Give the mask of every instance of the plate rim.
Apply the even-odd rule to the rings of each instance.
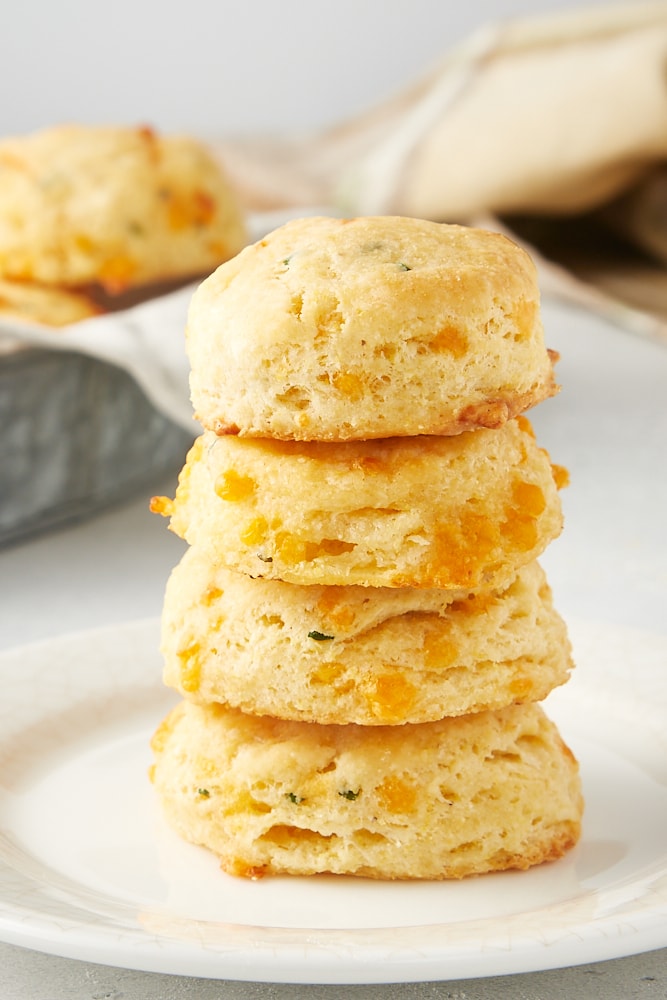
[[[558,938],[525,934],[512,935],[511,917],[504,921],[508,926],[507,943],[483,941],[484,961],[480,960],[479,940],[463,946],[459,940],[455,953],[448,953],[446,938],[447,923],[374,929],[394,934],[406,929],[412,938],[417,931],[440,928],[446,941],[431,941],[396,952],[396,942],[382,943],[364,940],[371,928],[342,929],[360,942],[354,947],[342,943],[330,929],[297,928],[304,940],[286,941],[295,930],[239,924],[245,931],[270,935],[265,942],[247,942],[245,954],[234,941],[224,947],[200,940],[186,940],[147,931],[138,921],[124,929],[84,920],[66,927],[67,920],[52,918],[32,912],[19,913],[15,905],[0,898],[0,940],[62,957],[151,972],[190,975],[202,978],[284,983],[355,984],[414,982],[448,979],[486,978],[490,976],[537,971],[623,957],[667,946],[667,866],[664,873],[664,897],[656,898],[655,914],[649,907],[633,915],[633,932],[627,930],[627,916],[622,926],[598,920],[560,930]],[[64,659],[74,647],[85,648],[104,640],[113,660],[122,660],[122,649],[146,646],[154,657],[155,672],[151,686],[161,691],[161,674],[158,648],[159,618],[151,617],[58,636],[0,652],[0,678],[19,661],[39,666],[45,656]],[[599,631],[622,633],[630,644],[642,637],[667,649],[667,635],[570,619],[567,624],[574,635],[582,628],[590,630],[592,643]],[[5,698],[4,719],[11,710],[11,699],[28,686],[29,669]],[[90,672],[95,692],[108,695],[109,678],[100,679],[100,663]],[[0,855],[0,888],[11,872],[26,879]],[[200,932],[206,922],[181,917],[177,920]],[[663,682],[657,701],[664,711],[666,700]],[[656,699],[651,703],[651,722],[655,716]],[[0,804],[0,834],[5,829]],[[5,736],[0,729],[0,749]],[[619,678],[611,676],[612,688]]]

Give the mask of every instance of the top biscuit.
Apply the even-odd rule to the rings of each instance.
[[[431,434],[449,435],[481,427],[495,427],[556,392],[550,354],[545,348],[535,267],[526,252],[502,235],[484,230],[400,217],[371,217],[346,220],[314,217],[291,221],[218,268],[196,291],[191,304],[187,333],[192,398],[198,420],[215,433],[284,439],[337,441]]]
[[[179,136],[158,136],[148,128],[62,126],[0,142],[0,276],[16,280],[71,287],[97,283],[112,294],[147,283],[207,274],[245,245],[245,229],[236,195],[213,156],[197,140]]]

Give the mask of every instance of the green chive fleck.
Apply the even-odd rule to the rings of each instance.
[[[287,798],[291,803],[296,804],[301,804],[304,800],[304,798],[297,795],[293,792],[285,793],[285,798]]]
[[[208,789],[204,788],[199,788],[198,790],[198,794],[203,798],[208,798],[210,797],[210,793]]]
[[[316,630],[308,632],[308,637],[317,641],[327,641],[334,640],[336,636],[325,634]]]
[[[340,796],[350,801],[353,801],[357,799],[361,792],[361,787],[356,792],[351,789],[344,790],[338,792],[339,796]]]
[[[413,270],[412,269],[412,268],[403,262],[399,262],[398,266],[400,270],[407,271]]]

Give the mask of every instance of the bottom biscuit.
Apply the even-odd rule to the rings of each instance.
[[[220,706],[181,702],[165,719],[151,740],[155,761],[150,773],[170,825],[186,840],[205,846],[219,856],[224,871],[236,875],[336,873],[387,879],[446,879],[509,869],[523,869],[561,856],[578,842],[583,805],[577,762],[539,705],[530,704],[435,722],[394,727],[329,726],[252,716]]]

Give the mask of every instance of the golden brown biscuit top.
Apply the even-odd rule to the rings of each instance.
[[[399,217],[364,217],[347,220],[319,217],[293,220],[241,252],[209,277],[197,293],[190,324],[190,336],[196,336],[198,322],[215,321],[216,310],[220,319],[231,319],[225,337],[240,340],[250,335],[254,346],[292,338],[296,321],[300,323],[300,337],[316,339],[335,329],[338,342],[363,332],[380,341],[389,329],[404,329],[408,322],[418,331],[426,325],[443,340],[442,349],[458,350],[456,343],[445,344],[449,332],[433,327],[433,318],[459,311],[469,313],[474,324],[476,310],[483,325],[497,304],[514,313],[517,327],[529,333],[538,324],[539,297],[535,267],[529,255],[505,236],[485,230]],[[450,339],[456,340],[456,331],[450,331]]]

